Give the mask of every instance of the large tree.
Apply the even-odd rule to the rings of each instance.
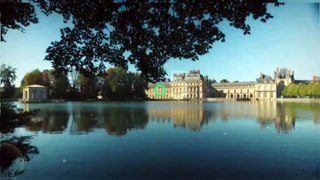
[[[31,73],[26,73],[24,77],[21,82],[21,87],[37,84],[38,85],[48,86],[49,84],[49,78],[47,78],[47,74],[43,74],[39,69],[36,69],[30,72]]]
[[[87,76],[84,74],[80,73],[78,76],[78,83],[80,87],[80,92],[81,98],[90,98],[95,99],[97,97],[98,93],[97,85],[98,79],[96,76]]]
[[[142,74],[147,79],[153,81],[163,80],[165,73],[163,65],[171,58],[198,60],[199,56],[208,53],[215,41],[225,41],[225,34],[219,29],[219,25],[222,21],[226,21],[232,26],[243,31],[244,34],[250,34],[250,27],[246,21],[248,17],[265,22],[273,16],[266,10],[269,3],[278,6],[282,4],[275,0],[226,0],[198,1],[194,0],[178,1],[148,0],[139,2],[124,0],[120,1],[108,0],[101,1],[93,0],[83,0],[79,1],[71,0],[66,1],[56,0],[32,0],[33,4],[38,5],[45,14],[56,13],[63,15],[65,22],[72,22],[73,26],[61,29],[61,40],[53,42],[47,50],[46,60],[51,61],[54,68],[65,71],[69,71],[75,68],[81,72],[87,74],[104,73],[105,67],[104,62],[127,69],[129,63],[133,64]],[[24,11],[25,16],[21,16],[21,12],[11,7],[21,5],[21,1],[16,1],[9,6],[6,0],[7,9],[1,8],[1,12],[5,12],[3,24],[4,34],[9,28],[19,29],[37,21],[32,4],[27,4]]]
[[[107,75],[104,79],[103,86],[102,85],[103,94],[104,98],[109,99],[141,99],[145,98],[145,94],[146,82],[141,78],[140,74],[136,73],[128,72],[125,69],[117,67],[115,68],[109,68],[107,71]]]
[[[229,82],[227,79],[223,79],[219,82],[222,83],[229,83]]]
[[[2,97],[7,98],[12,98],[14,95],[15,91],[15,87],[14,82],[16,78],[16,68],[11,67],[4,64],[3,63],[0,67],[0,83],[1,87],[3,84],[4,93],[3,91]]]

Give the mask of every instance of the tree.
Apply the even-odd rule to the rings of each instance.
[[[80,94],[82,98],[96,98],[98,94],[97,85],[97,77],[95,76],[86,76],[85,74],[81,74],[80,72],[78,79],[78,83],[80,86]]]
[[[129,73],[129,76],[131,76],[132,81],[130,82],[131,86],[131,94],[130,92],[131,97],[129,98],[133,98],[144,99],[146,97],[145,90],[147,86],[146,80],[145,82],[143,78],[141,78],[140,74],[136,73]]]
[[[298,89],[298,96],[303,97],[307,96],[308,94],[308,92],[307,85],[303,83],[299,83],[297,87]]]
[[[7,98],[12,98],[14,96],[15,92],[15,85],[13,84],[16,78],[16,68],[12,68],[11,66],[8,66],[4,64],[3,63],[0,67],[0,84],[3,84],[4,91],[2,95],[2,97]]]
[[[298,96],[298,85],[293,83],[290,84],[286,87],[288,87],[287,96],[291,97],[295,97]]]
[[[24,27],[28,26],[32,23],[38,23],[38,19],[35,12],[34,7],[31,3],[27,3],[17,0],[12,0],[8,1],[4,0],[6,1],[0,1],[1,26],[1,30],[0,41],[5,41],[4,38],[9,29],[24,31]]]
[[[217,26],[223,21],[228,21],[231,26],[242,30],[244,34],[250,34],[250,25],[246,23],[248,17],[265,22],[273,17],[266,9],[269,4],[277,6],[282,5],[276,0],[266,0],[254,1],[250,0],[236,1],[210,1],[206,2],[190,1],[176,2],[169,1],[165,2],[158,0],[150,0],[142,2],[120,1],[115,2],[111,0],[101,1],[84,0],[80,2],[53,0],[33,0],[34,4],[38,5],[45,14],[58,13],[63,16],[66,23],[70,20],[74,26],[61,29],[61,40],[53,42],[47,50],[46,60],[50,61],[55,69],[67,72],[74,68],[84,74],[105,73],[105,62],[126,69],[129,63],[133,64],[147,80],[155,81],[164,80],[165,72],[163,65],[172,58],[198,60],[200,55],[208,53],[214,43],[218,41],[225,41],[225,35]],[[21,5],[20,0],[13,3],[6,2],[6,13],[3,27],[5,32],[9,29],[20,29],[24,26],[37,22],[33,6],[27,3],[27,10],[19,12],[13,7]],[[27,15],[21,17],[22,12]]]
[[[56,72],[55,70],[51,70],[50,72],[49,70],[49,78],[50,82],[49,89],[51,92],[51,97],[56,98],[67,98],[68,94],[68,91],[70,87],[70,85],[68,77],[65,73],[61,72]]]
[[[145,89],[147,85],[146,81],[142,78],[140,74],[136,73],[128,72],[125,69],[117,67],[115,68],[109,68],[107,71],[107,75],[104,79],[103,85],[102,90],[103,88],[103,96],[108,99],[144,99],[145,97]]]
[[[129,82],[130,82],[129,78],[125,69],[116,67],[117,68],[109,68],[107,71],[107,77],[105,78],[104,85],[104,96],[109,98],[110,99],[123,99],[128,98],[128,96],[131,90],[131,86]]]
[[[294,84],[295,83],[290,84],[284,88],[281,94],[285,97],[296,97],[300,96],[303,97],[307,96],[314,97],[319,97],[320,95],[320,83],[316,82],[311,82],[308,84],[302,84],[304,83]]]
[[[209,79],[208,82],[209,84],[216,83],[218,82],[214,79]]]
[[[311,87],[307,89],[310,89],[309,92],[311,96],[316,97],[320,97],[320,83],[318,82],[313,82],[309,84],[310,86]]]
[[[222,83],[229,83],[229,82],[227,79],[223,79],[219,82]]]
[[[31,72],[26,74],[22,80],[21,85],[22,87],[35,84],[46,86],[48,86],[49,82],[45,82],[46,78],[43,74],[39,69],[36,69]]]

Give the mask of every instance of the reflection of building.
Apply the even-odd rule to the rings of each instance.
[[[212,84],[213,92],[213,97],[224,97],[230,99],[246,98],[255,99],[274,99],[280,96],[282,90],[284,86],[294,82],[294,76],[293,71],[287,70],[286,68],[278,69],[274,73],[274,79],[270,78],[272,77],[261,73],[259,78],[256,79],[256,82],[245,82],[223,83],[216,83]]]
[[[148,113],[151,120],[160,121],[162,121],[171,120],[173,125],[176,127],[181,127],[188,128],[192,130],[200,130],[201,127],[208,119],[207,115],[203,108],[203,105],[195,102],[191,102],[183,103],[176,102],[174,103],[169,103],[170,107],[162,108],[148,108]]]
[[[208,77],[200,74],[200,70],[193,70],[188,73],[174,74],[172,82],[168,81],[169,82],[161,82],[154,84],[149,84],[148,86],[148,90],[146,90],[146,92],[147,96],[151,99],[201,99],[210,96],[210,86],[208,82]],[[159,84],[163,84],[166,88],[166,93],[163,95],[156,95],[155,90],[159,92],[161,94],[163,90],[161,87],[157,89],[154,88]]]
[[[23,102],[40,102],[46,100],[47,100],[47,87],[39,85],[30,85],[23,88]]]
[[[203,125],[207,123],[210,119],[212,120],[219,119],[223,120],[242,119],[256,119],[262,128],[274,126],[277,131],[286,133],[289,131],[294,129],[295,123],[295,113],[289,104],[282,104],[275,101],[255,101],[251,102],[246,101],[242,102],[230,102],[222,103],[216,106],[212,109],[205,108],[204,104],[197,103],[193,102],[185,102],[181,103],[177,102],[167,103],[166,107],[157,106],[157,107],[148,107],[148,113],[150,120],[158,122],[164,122],[169,121],[176,127],[182,127],[187,128],[193,130],[200,130]]]

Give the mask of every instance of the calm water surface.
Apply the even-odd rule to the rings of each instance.
[[[266,102],[203,103],[199,102],[68,102],[64,103],[30,104],[17,104],[23,110],[40,109],[34,120],[38,122],[23,128],[16,129],[15,136],[31,135],[30,144],[38,148],[39,153],[34,153],[29,161],[25,162],[23,166],[24,171],[16,179],[280,179],[299,179],[306,180],[319,179],[320,145],[320,104],[301,104]]]

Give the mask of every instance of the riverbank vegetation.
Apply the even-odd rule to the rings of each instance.
[[[303,83],[295,84],[297,83],[292,83],[285,87],[281,93],[283,97],[300,97],[319,98],[320,96],[320,82],[317,82],[313,81],[307,84]]]
[[[37,69],[30,72],[26,74],[21,82],[21,87],[24,87],[28,85],[37,84],[42,85],[48,87],[48,94],[49,98],[60,99],[78,100],[89,99],[96,99],[115,100],[138,99],[145,99],[145,92],[146,84],[142,77],[137,73],[128,72],[121,68],[110,68],[103,74],[92,76],[92,75],[79,72],[74,72],[71,74],[67,75],[62,72],[60,72],[53,70],[45,70],[41,72]]]

